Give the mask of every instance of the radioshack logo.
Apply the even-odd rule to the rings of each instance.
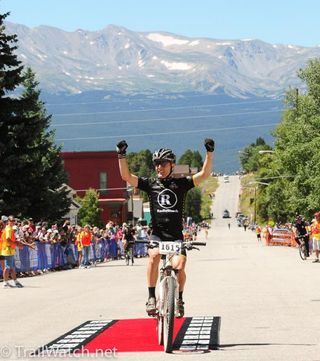
[[[177,203],[177,197],[175,193],[169,189],[166,189],[164,190],[158,194],[158,196],[157,200],[159,204],[162,208],[169,209],[174,207]]]

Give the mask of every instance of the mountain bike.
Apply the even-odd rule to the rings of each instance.
[[[295,239],[297,242],[299,246],[299,253],[300,257],[302,260],[306,260],[308,256],[306,247],[304,239],[306,235],[301,235],[303,236],[299,236],[295,237]]]
[[[126,265],[130,265],[129,264],[131,260],[131,265],[135,264],[134,263],[134,257],[133,250],[134,242],[129,242],[126,247],[125,254],[125,259]]]
[[[159,284],[157,290],[157,311],[155,315],[157,318],[157,323],[158,343],[164,346],[164,351],[168,353],[172,352],[173,342],[174,318],[179,317],[179,313],[177,305],[179,288],[177,276],[178,270],[173,268],[171,263],[173,256],[181,254],[183,249],[190,250],[195,249],[200,250],[195,246],[205,246],[206,242],[183,241],[179,240],[171,242],[167,241],[155,241],[136,241],[140,243],[148,243],[149,248],[159,247],[159,252],[161,256],[161,262]]]

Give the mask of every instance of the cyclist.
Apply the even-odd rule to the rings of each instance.
[[[302,240],[303,243],[304,241],[306,252],[306,256],[309,257],[309,236],[306,223],[301,215],[299,215],[296,217],[296,221],[294,225],[294,229],[295,238],[296,242],[300,245]]]
[[[172,174],[176,159],[174,154],[171,149],[166,149],[162,148],[154,152],[153,157],[153,162],[157,176],[156,178],[152,178],[138,177],[130,172],[126,157],[126,151],[128,146],[125,140],[120,141],[117,145],[121,178],[131,185],[147,192],[149,198],[152,221],[152,232],[151,239],[166,241],[183,240],[183,213],[186,193],[193,187],[198,185],[210,176],[212,171],[212,164],[214,148],[214,141],[211,139],[205,139],[206,157],[201,171],[200,171],[192,177],[172,178]],[[148,253],[147,279],[149,296],[146,305],[146,310],[149,316],[153,316],[156,311],[155,289],[158,276],[158,270],[161,257],[157,248],[149,248]],[[186,253],[175,256],[172,263],[173,267],[178,270],[179,292],[179,298],[177,302],[178,311],[181,318],[184,314],[183,292],[186,279],[185,269],[186,259]]]
[[[131,223],[129,223],[128,227],[124,227],[123,232],[123,243],[126,256],[130,256],[130,252],[132,252],[132,256],[131,261],[133,266],[134,261],[133,256],[134,249],[133,249],[136,237],[136,232]]]

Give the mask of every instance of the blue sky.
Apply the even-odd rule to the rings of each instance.
[[[315,46],[320,45],[319,17],[320,11],[320,0],[270,0],[266,1],[252,0],[144,0],[0,0],[0,13],[10,11],[12,15],[6,20],[32,27],[40,25],[51,25],[69,31],[73,31],[80,28],[87,30],[99,30],[110,24],[122,26],[134,31],[164,31],[192,37],[205,37],[221,39],[259,39],[271,43],[293,44],[307,46]]]

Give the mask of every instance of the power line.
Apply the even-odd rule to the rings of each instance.
[[[215,118],[240,115],[256,114],[271,113],[275,113],[283,111],[283,109],[275,109],[277,110],[254,111],[245,112],[231,113],[222,114],[200,115],[191,116],[158,118],[132,120],[128,120],[120,121],[122,120],[114,121],[100,122],[74,123],[56,124],[52,124],[52,127],[57,128],[57,127],[74,126],[86,126],[99,125],[120,124],[131,123],[152,122],[178,120],[198,119],[201,118]]]
[[[278,123],[269,123],[267,124],[260,125],[242,126],[238,127],[218,128],[213,128],[197,130],[181,131],[175,131],[155,133],[133,134],[105,136],[95,137],[88,137],[66,138],[60,138],[55,140],[58,141],[63,142],[68,141],[91,140],[108,139],[113,139],[138,137],[153,136],[169,135],[176,134],[187,134],[207,132],[214,132],[245,129],[263,127],[268,127],[278,125]]]
[[[260,101],[238,102],[232,102],[216,104],[202,105],[194,105],[174,107],[160,108],[141,109],[133,110],[126,110],[108,111],[96,112],[74,113],[59,113],[53,114],[53,117],[77,116],[83,116],[101,114],[114,114],[127,113],[142,112],[157,111],[176,110],[183,109],[208,108],[221,106],[234,105],[241,105],[254,104],[271,102],[275,102],[277,100],[265,100],[264,101]]]
[[[131,98],[127,98],[123,100],[118,100],[108,99],[104,101],[95,101],[89,102],[91,101],[83,102],[77,102],[65,103],[67,102],[59,103],[45,103],[47,107],[48,106],[56,106],[67,105],[65,106],[80,105],[101,104],[112,104],[121,103],[140,102],[144,102],[147,100],[145,99],[152,100],[174,100],[172,101],[179,100],[186,100],[190,98],[195,98],[221,96],[220,94],[204,94],[202,95],[191,95],[173,98],[159,98],[161,97],[153,98],[145,98],[141,99]],[[278,101],[281,99],[274,99],[272,100],[268,99],[264,101]]]

